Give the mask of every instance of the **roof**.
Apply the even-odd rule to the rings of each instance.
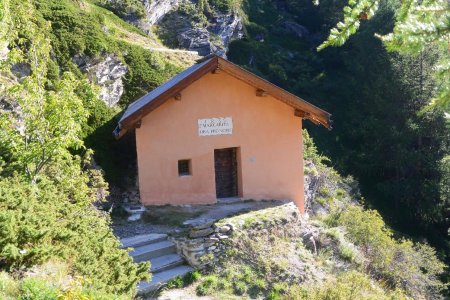
[[[330,129],[331,127],[331,114],[298,97],[275,85],[240,67],[219,56],[214,55],[205,60],[192,66],[180,73],[142,97],[129,105],[119,121],[118,125],[114,132],[116,138],[122,137],[128,130],[139,126],[141,119],[166,101],[174,97],[185,88],[206,74],[215,70],[223,71],[253,86],[259,91],[272,96],[277,99],[291,106],[295,109],[295,115],[311,120],[316,124],[320,124]]]

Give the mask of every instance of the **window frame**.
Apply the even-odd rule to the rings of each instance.
[[[181,159],[179,160],[178,161],[178,176],[181,177],[192,176],[192,160],[190,159]],[[185,170],[182,169],[186,169],[183,167],[187,167],[187,172],[180,172]],[[185,165],[179,165],[181,164],[187,164]],[[182,167],[184,168],[180,168],[180,166]]]

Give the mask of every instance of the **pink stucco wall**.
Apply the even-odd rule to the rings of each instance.
[[[181,92],[182,96],[181,101],[171,99],[143,118],[141,127],[136,130],[139,181],[141,201],[145,205],[174,204],[203,204],[216,202],[214,159],[214,149],[238,147],[238,164],[240,196],[244,199],[291,199],[303,210],[303,159],[302,155],[301,118],[295,117],[293,108],[271,97],[256,97],[255,88],[225,73],[216,74],[207,74]],[[233,135],[205,136],[198,136],[198,118],[233,117]],[[192,175],[179,177],[177,162],[181,159],[192,159]]]

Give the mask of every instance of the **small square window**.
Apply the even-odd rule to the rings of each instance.
[[[179,176],[186,176],[191,175],[191,160],[179,160],[178,163],[178,172]]]

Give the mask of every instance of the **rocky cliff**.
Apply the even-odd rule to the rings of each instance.
[[[209,18],[206,24],[200,24],[192,22],[186,23],[182,25],[178,23],[174,24],[171,20],[173,20],[174,16],[166,19],[162,19],[160,26],[165,35],[172,34],[176,36],[176,42],[170,46],[178,47],[193,51],[197,51],[199,55],[204,56],[213,53],[223,57],[226,57],[230,41],[234,39],[240,39],[243,35],[243,26],[241,17],[237,14],[221,14],[219,13]],[[174,10],[172,13],[178,18],[180,13]]]
[[[203,56],[214,53],[225,57],[229,44],[232,39],[238,39],[243,37],[243,28],[242,17],[236,12],[232,12],[225,13],[213,10],[206,16],[206,22],[201,22],[194,20],[192,12],[187,15],[180,11],[179,7],[182,3],[184,7],[190,6],[196,8],[196,2],[192,1],[168,0],[158,0],[152,1],[146,0],[142,0],[145,8],[145,16],[140,19],[133,18],[128,21],[136,25],[145,32],[151,36],[155,25],[162,27],[162,31],[172,36],[176,42],[167,46],[186,49],[192,51],[196,51]],[[175,15],[178,20],[172,23]],[[188,22],[179,22],[186,18]]]
[[[110,54],[106,54],[97,58],[91,58],[79,55],[73,58],[75,63],[84,73],[86,73],[90,81],[96,84],[101,88],[99,96],[101,100],[111,107],[115,106],[119,101],[124,91],[124,85],[123,87],[122,77],[126,74],[128,70],[127,66],[123,63],[114,55]]]

